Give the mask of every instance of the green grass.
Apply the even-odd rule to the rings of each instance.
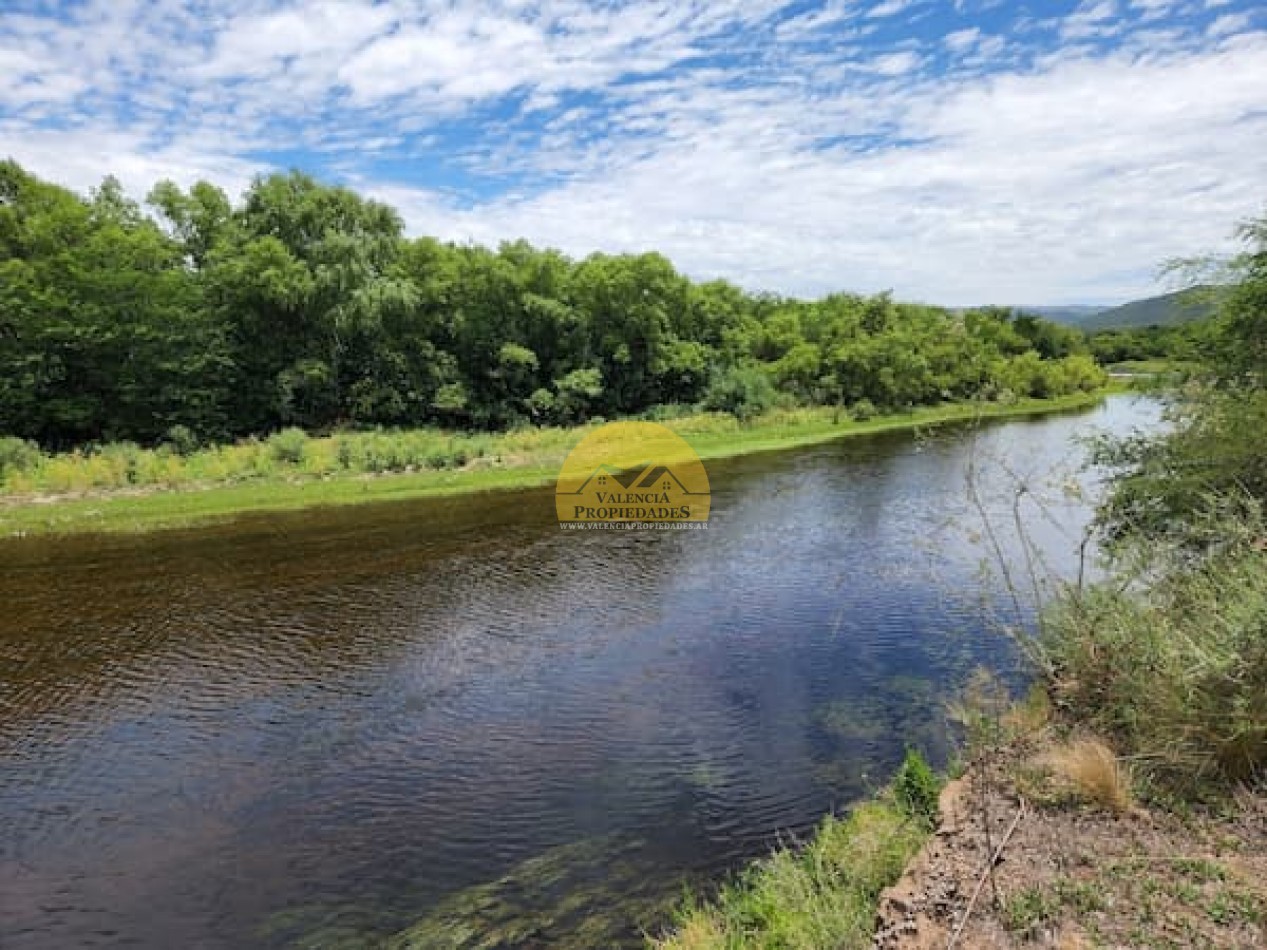
[[[672,934],[650,942],[658,950],[720,950],[794,948],[801,950],[844,950],[871,946],[879,894],[895,881],[927,837],[927,825],[909,817],[889,800],[862,803],[846,819],[828,818],[803,848],[780,850],[749,867],[735,882],[724,888],[713,902],[684,908]]]
[[[881,891],[895,882],[934,828],[941,783],[919,753],[910,749],[891,786],[871,800],[856,806],[847,818],[828,817],[802,847],[784,847],[752,865],[708,903],[689,902],[681,909],[674,932],[649,942],[655,950],[846,950],[871,946]]]
[[[1110,373],[1143,376],[1170,375],[1191,372],[1199,367],[1196,363],[1160,358],[1155,359],[1127,360],[1106,366],[1105,369]]]
[[[1007,930],[1015,934],[1027,937],[1036,937],[1040,929],[1054,920],[1059,912],[1059,902],[1042,887],[1029,886],[1006,898],[1000,910],[1000,918]]]
[[[506,433],[451,433],[434,430],[350,433],[314,439],[290,430],[266,439],[214,447],[183,455],[169,449],[149,450],[126,444],[107,446],[96,452],[42,456],[23,467],[0,470],[0,537],[89,532],[139,532],[224,520],[243,514],[537,486],[552,483],[566,454],[594,426],[514,430]],[[842,410],[825,407],[775,411],[743,423],[726,414],[700,413],[667,421],[705,460],[809,445],[852,435],[1085,408],[1099,401],[1105,391],[1044,400],[1028,399],[1006,404],[961,403],[930,407],[858,421]]]

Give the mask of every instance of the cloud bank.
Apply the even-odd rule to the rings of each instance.
[[[795,0],[611,0],[465,0],[461,3],[354,0],[92,0],[82,3],[10,2],[0,20],[0,150],[44,176],[83,190],[113,172],[138,196],[159,178],[209,179],[237,192],[257,173],[294,166],[354,186],[399,206],[412,233],[491,243],[521,237],[570,252],[660,250],[692,276],[729,278],[750,288],[797,294],[892,288],[899,296],[949,304],[1110,302],[1157,291],[1155,268],[1167,258],[1225,248],[1233,222],[1263,212],[1267,177],[1267,31],[1255,4],[1233,0],[1143,0],[1019,5],[987,0]]]

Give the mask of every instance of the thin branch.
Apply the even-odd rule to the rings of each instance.
[[[1021,798],[1019,809],[1008,830],[997,847],[990,856],[986,867],[981,874],[961,920],[952,933],[947,945],[947,950],[954,950],[970,918],[976,902],[988,876],[992,878],[993,869],[1000,859],[1003,850],[1015,831],[1026,811],[1025,799]]]

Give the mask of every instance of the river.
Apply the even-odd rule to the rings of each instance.
[[[139,536],[28,539],[0,544],[0,945],[8,948],[369,946],[408,927],[415,946],[637,946],[642,929],[659,927],[685,882],[700,888],[877,787],[912,743],[940,761],[948,754],[944,699],[980,663],[1015,677],[1014,650],[992,623],[1010,612],[965,487],[969,460],[1014,576],[1028,587],[1021,547],[1009,529],[1015,481],[1028,481],[1026,528],[1047,572],[1070,578],[1089,505],[1072,487],[1095,494],[1096,473],[1080,472],[1079,436],[1156,426],[1155,403],[1118,395],[1091,412],[941,430],[880,435],[708,464],[714,499],[707,532],[562,532],[547,489],[254,517],[225,525]]]

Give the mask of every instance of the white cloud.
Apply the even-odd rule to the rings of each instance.
[[[387,7],[367,2],[341,2],[312,3],[302,9],[294,8],[262,14],[247,13],[232,17],[216,37],[213,55],[208,61],[193,65],[188,72],[196,79],[252,78],[281,72],[298,60],[318,67],[343,57],[393,24],[393,17]]]
[[[1208,28],[1208,34],[1213,37],[1221,37],[1241,32],[1249,28],[1252,23],[1252,16],[1248,13],[1220,15]]]
[[[1132,10],[1140,11],[1146,20],[1154,19],[1168,14],[1181,4],[1182,0],[1130,0],[1130,6]]]
[[[965,52],[975,46],[981,37],[981,30],[975,27],[955,31],[944,36],[942,41],[945,46],[954,52],[959,53]]]
[[[878,18],[891,17],[904,12],[916,4],[920,0],[883,0],[867,11],[867,18]]]
[[[1235,12],[1203,25],[1160,18],[1169,0],[1087,2],[1067,18],[991,36],[971,24],[944,34],[939,47],[954,54],[951,72],[935,76],[936,43],[867,42],[874,32],[898,29],[909,0],[833,0],[775,23],[784,0],[628,0],[598,7],[579,0],[420,0],[223,0],[207,18],[187,0],[92,1],[67,22],[16,14],[0,23],[0,149],[41,174],[84,190],[112,171],[138,196],[159,178],[211,178],[235,193],[278,152],[312,156],[346,180],[402,208],[412,232],[493,243],[521,236],[580,255],[596,250],[662,250],[689,273],[787,292],[894,288],[900,295],[943,302],[1113,300],[1147,292],[1154,267],[1167,257],[1217,248],[1237,219],[1260,211],[1267,171],[1267,123],[1261,104],[1267,37]],[[409,181],[412,166],[422,179],[437,163],[457,181],[444,187]],[[1111,53],[1090,44],[1120,34]],[[391,160],[391,172],[374,170],[379,155]]]
[[[1071,62],[1039,74],[970,81],[949,90],[923,85],[889,107],[890,116],[917,145],[864,151],[781,149],[744,135],[750,119],[741,108],[728,108],[735,120],[684,119],[683,141],[607,174],[597,173],[532,197],[500,200],[461,210],[434,194],[401,189],[393,195],[411,219],[458,239],[490,240],[519,234],[572,251],[661,249],[697,276],[731,276],[750,286],[818,292],[841,287],[869,290],[895,287],[901,295],[945,302],[1111,300],[1148,292],[1156,266],[1169,257],[1224,245],[1232,221],[1256,211],[1262,195],[1251,186],[1267,178],[1267,120],[1254,116],[1267,44],[1259,43],[1144,67],[1125,60]],[[752,105],[775,127],[801,128],[866,115],[844,102],[801,116],[772,104]]]
[[[1117,18],[1117,8],[1115,0],[1084,0],[1077,9],[1061,22],[1061,35],[1068,40],[1086,39],[1091,37],[1112,35],[1118,32],[1122,25],[1121,21]]]
[[[123,132],[106,133],[99,130],[69,130],[26,131],[17,136],[0,123],[0,156],[12,157],[33,172],[83,192],[99,184],[106,174],[113,174],[134,197],[143,198],[154,184],[163,179],[170,179],[186,187],[200,180],[209,180],[221,186],[231,195],[240,194],[253,176],[268,170],[267,165],[241,158],[228,151],[217,151],[213,142],[190,142],[155,146],[152,136]]]
[[[858,64],[857,68],[865,72],[872,72],[882,76],[898,76],[916,71],[922,61],[922,57],[917,53],[908,50],[878,56],[863,63]]]

